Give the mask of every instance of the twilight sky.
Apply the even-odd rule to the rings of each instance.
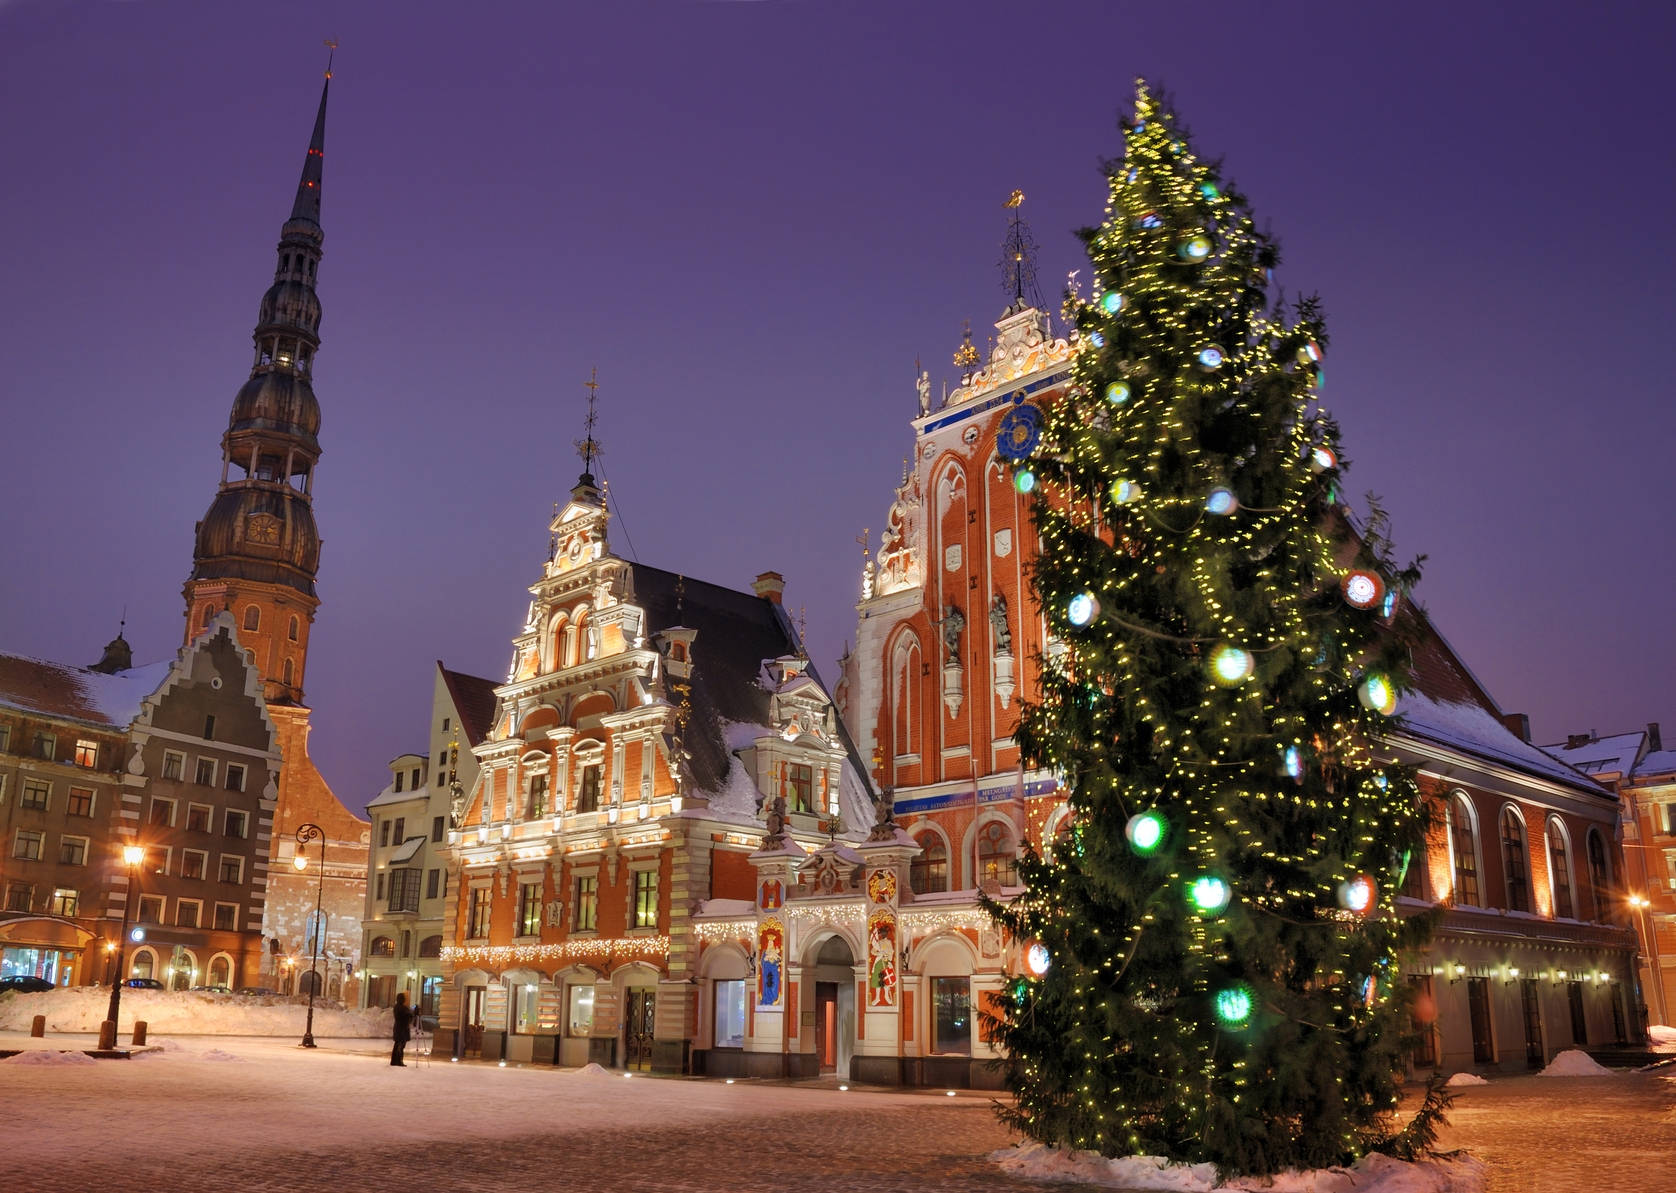
[[[574,484],[586,376],[596,364],[617,548],[648,563],[740,588],[768,567],[786,574],[788,606],[806,605],[812,655],[827,675],[854,628],[861,528],[879,529],[910,443],[916,355],[940,388],[967,317],[981,343],[1005,303],[997,263],[1008,192],[1023,188],[1049,306],[1082,256],[1071,229],[1099,220],[1118,113],[1142,73],[1169,87],[1202,155],[1220,156],[1286,254],[1277,282],[1323,295],[1331,334],[1326,402],[1344,425],[1351,493],[1379,492],[1393,514],[1398,551],[1430,555],[1419,598],[1504,709],[1529,711],[1539,740],[1676,718],[1662,685],[1676,648],[1670,600],[1676,557],[1662,531],[1675,414],[1667,377],[1676,174],[1667,76],[1674,10],[1655,4],[1029,3],[432,2],[229,4],[216,0],[0,0],[1,224],[9,231],[0,308],[9,365],[0,378],[0,492],[7,566],[0,570],[0,649],[91,664],[125,609],[137,660],[165,658],[179,646],[194,524],[211,502],[231,398],[249,373],[251,330],[308,141],[328,35],[340,39],[327,131],[318,393],[325,417],[314,504],[325,543],[307,681],[316,762],[357,812],[388,778],[387,759],[424,743],[433,663],[501,677],[545,550],[550,506]]]

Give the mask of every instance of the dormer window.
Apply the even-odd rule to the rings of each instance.
[[[813,767],[805,764],[790,764],[787,769],[785,794],[788,810],[795,812],[813,812]]]

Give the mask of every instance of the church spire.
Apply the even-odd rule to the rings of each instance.
[[[269,703],[300,703],[308,633],[318,601],[314,587],[321,545],[312,510],[312,479],[319,456],[320,409],[311,382],[322,311],[315,287],[325,238],[319,223],[326,107],[331,75],[329,66],[293,206],[280,232],[274,279],[262,297],[253,334],[254,356],[250,377],[236,395],[223,441],[223,467],[217,495],[195,531],[194,568],[184,590],[187,606],[186,638],[189,643],[221,608],[233,610],[243,644],[263,671]]]

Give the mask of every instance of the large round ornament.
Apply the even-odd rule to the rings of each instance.
[[[1376,672],[1368,675],[1358,688],[1358,699],[1368,709],[1387,715],[1393,714],[1397,706],[1397,697],[1395,689],[1388,678],[1384,674]]]
[[[1031,974],[1039,978],[1045,975],[1051,967],[1052,962],[1050,953],[1046,946],[1039,940],[1033,940],[1026,946],[1024,959],[1027,968]]]
[[[1217,647],[1212,653],[1210,661],[1213,675],[1221,684],[1232,685],[1242,683],[1252,675],[1254,668],[1254,658],[1251,652],[1230,644],[1224,644]]]
[[[1375,886],[1372,878],[1365,874],[1358,874],[1339,885],[1337,893],[1340,906],[1353,914],[1365,916],[1373,910],[1375,903]]]
[[[1119,380],[1109,383],[1105,390],[1105,397],[1107,402],[1113,405],[1122,405],[1128,402],[1132,393],[1130,385],[1126,381]]]
[[[1232,491],[1228,488],[1219,486],[1211,490],[1206,499],[1205,508],[1207,512],[1217,515],[1230,515],[1238,509],[1238,502]]]
[[[1228,905],[1231,899],[1231,890],[1225,880],[1215,875],[1201,875],[1190,883],[1188,889],[1188,899],[1195,911],[1204,916],[1218,916]]]
[[[1116,291],[1107,291],[1100,297],[1099,304],[1102,310],[1109,314],[1115,314],[1122,310],[1125,304],[1123,293]]]
[[[1219,990],[1215,997],[1215,1009],[1218,1019],[1228,1026],[1239,1027],[1247,1023],[1251,1015],[1253,1004],[1252,995],[1248,988],[1242,985],[1236,985]]]
[[[1212,250],[1212,243],[1208,237],[1198,234],[1185,239],[1177,248],[1177,255],[1183,260],[1190,263],[1200,263],[1208,258]]]
[[[1214,371],[1219,368],[1225,363],[1226,357],[1224,349],[1218,345],[1213,344],[1202,347],[1195,359],[1197,367],[1203,371],[1208,372]]]
[[[1366,569],[1353,569],[1344,576],[1341,582],[1341,589],[1344,600],[1353,608],[1364,610],[1372,608],[1383,600],[1385,593],[1385,583],[1377,573]]]
[[[1338,459],[1335,452],[1331,447],[1324,445],[1318,445],[1311,450],[1311,466],[1313,471],[1318,472],[1328,471],[1338,466]]]
[[[1142,488],[1138,483],[1128,480],[1120,480],[1113,483],[1111,490],[1112,499],[1119,505],[1125,505],[1133,503],[1142,496]]]
[[[1036,487],[1037,479],[1033,471],[1027,467],[1019,469],[1015,474],[1014,483],[1016,491],[1022,494],[1031,493]]]
[[[1085,628],[1099,616],[1100,604],[1097,597],[1091,592],[1084,591],[1074,595],[1068,600],[1066,608],[1066,619],[1073,628]]]
[[[1162,227],[1163,221],[1156,211],[1148,211],[1133,221],[1133,226],[1138,229],[1155,229]]]
[[[1131,846],[1137,854],[1146,855],[1152,853],[1162,842],[1165,829],[1165,821],[1159,813],[1150,810],[1132,815],[1126,825],[1125,834]]]

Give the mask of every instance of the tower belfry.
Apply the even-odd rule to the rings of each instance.
[[[253,337],[252,374],[235,397],[222,443],[223,463],[219,489],[203,519],[196,525],[193,570],[185,586],[188,643],[221,608],[233,611],[242,643],[263,673],[268,703],[301,704],[308,637],[318,602],[315,586],[321,546],[312,508],[312,486],[319,449],[320,406],[311,385],[322,311],[315,287],[325,239],[320,222],[326,112],[331,74],[328,70],[290,214],[282,226],[273,280],[261,299]]]

